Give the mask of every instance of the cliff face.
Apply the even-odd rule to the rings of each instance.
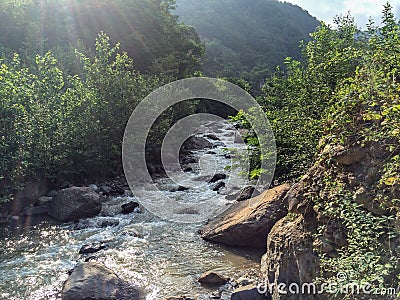
[[[388,151],[382,143],[367,143],[363,146],[356,144],[346,147],[327,144],[322,150],[318,160],[303,178],[289,190],[283,200],[290,214],[274,226],[268,236],[267,251],[262,260],[262,272],[265,279],[274,284],[309,283],[313,282],[321,284],[328,281],[340,284],[355,283],[360,285],[367,283],[375,287],[384,287],[388,289],[398,289],[398,269],[400,265],[400,245],[399,230],[400,218],[399,209],[400,187],[399,183],[382,180],[382,174],[385,170],[385,164],[395,153]],[[280,295],[275,288],[273,299],[297,299],[295,295]],[[323,299],[327,295],[303,295],[303,299]],[[340,294],[335,296],[340,299],[345,296]],[[382,299],[389,299],[384,294]]]

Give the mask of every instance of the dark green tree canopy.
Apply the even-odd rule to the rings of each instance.
[[[309,41],[309,33],[313,32],[319,24],[317,20],[299,7],[288,3],[284,3],[273,0],[195,0],[177,0],[177,13],[185,23],[194,26],[206,43],[207,49],[207,54],[204,60],[204,71],[206,75],[228,77],[242,77],[257,85],[268,75],[272,73],[277,65],[281,65],[286,57],[292,57],[298,60],[301,56],[300,41]]]
[[[177,17],[170,13],[174,8],[174,1],[167,0],[38,0],[16,1],[7,0],[0,2],[0,49],[7,53],[15,51],[29,53],[36,53],[43,54],[56,48],[78,47],[79,41],[85,47],[94,51],[94,40],[99,32],[106,32],[112,42],[120,42],[122,51],[127,52],[134,60],[134,67],[141,71],[150,71],[164,73],[181,78],[193,74],[198,68],[204,49],[196,32],[193,28],[178,22]]]

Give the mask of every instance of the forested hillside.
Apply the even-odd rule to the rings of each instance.
[[[41,1],[32,0],[22,1],[0,1],[0,153],[0,195],[8,199],[18,187],[33,178],[56,180],[78,180],[85,177],[103,176],[121,172],[121,144],[126,123],[132,111],[143,98],[160,85],[179,78],[190,77],[200,68],[200,62],[204,49],[194,29],[178,22],[177,18],[171,14],[174,1],[146,0],[141,1],[119,0],[106,0],[70,1],[63,0]],[[153,141],[157,141],[177,113],[170,111],[161,116],[159,128],[155,125]],[[192,109],[191,105],[182,105],[180,110],[184,111]]]
[[[18,1],[6,0],[0,2],[0,50],[10,55],[14,50],[28,57],[33,57],[37,54],[43,54],[50,50],[59,55],[61,60],[68,64],[68,60],[73,58],[75,48],[81,49],[85,48],[94,51],[96,35],[102,31],[110,36],[111,42],[121,44],[121,51],[126,51],[133,60],[133,66],[140,71],[149,71],[180,77],[191,75],[197,68],[203,49],[197,34],[194,29],[177,22],[177,18],[170,13],[174,7],[174,1],[148,0],[137,1],[121,0],[94,0],[80,1],[76,0],[30,1]]]
[[[186,0],[177,0],[177,13],[185,23],[194,26],[206,44],[207,51],[204,61],[203,69],[205,74],[209,76],[238,77],[246,79],[256,86],[263,82],[266,76],[272,74],[277,65],[281,65],[286,57],[301,58],[300,41],[309,41],[309,33],[313,32],[319,24],[317,20],[299,7],[291,4],[268,0],[256,0],[252,1],[242,0],[200,0],[196,1]]]

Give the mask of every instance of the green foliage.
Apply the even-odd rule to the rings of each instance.
[[[50,50],[57,53],[61,49],[70,54],[70,48],[89,48],[94,53],[96,46],[93,42],[99,32],[106,32],[113,43],[120,42],[121,49],[127,52],[129,56],[134,58],[133,66],[142,72],[149,71],[159,74],[164,74],[177,78],[181,78],[192,75],[199,67],[204,48],[196,32],[193,28],[178,22],[177,17],[171,14],[174,9],[174,1],[168,0],[89,0],[85,1],[75,0],[20,0],[16,1],[3,1],[0,5],[0,51],[9,54],[13,52],[19,52],[30,64],[34,64],[34,57],[36,53],[43,55]]]
[[[279,66],[273,76],[267,79],[263,89],[263,95],[259,96],[258,100],[265,110],[274,132],[277,146],[277,166],[275,176],[276,181],[290,181],[298,179],[313,164],[318,148],[318,142],[324,133],[324,121],[328,110],[335,101],[334,94],[344,86],[349,85],[348,79],[355,74],[356,67],[361,60],[361,50],[363,45],[356,37],[358,31],[350,15],[335,19],[338,27],[334,30],[323,23],[311,36],[312,40],[303,46],[303,62],[290,58],[284,60],[284,72]],[[255,170],[256,174],[260,172]]]
[[[353,201],[354,191],[340,181],[340,177],[324,174],[323,192],[331,194],[328,201],[314,199],[324,215],[341,221],[347,232],[349,245],[338,250],[338,258],[321,254],[323,258],[321,266],[325,277],[322,281],[335,281],[336,277],[325,276],[339,272],[346,272],[353,283],[368,283],[376,287],[397,287],[400,262],[396,242],[400,233],[394,219],[400,210],[399,191],[400,117],[399,103],[400,95],[400,82],[398,78],[400,38],[400,29],[392,14],[390,5],[386,5],[383,12],[382,27],[376,27],[371,22],[367,32],[360,34],[353,31],[344,30],[349,39],[352,35],[355,41],[342,47],[344,55],[333,55],[332,49],[338,43],[337,34],[330,34],[328,45],[316,61],[311,70],[318,70],[314,77],[318,87],[323,87],[320,92],[322,101],[318,107],[323,107],[323,112],[320,116],[322,120],[319,126],[322,130],[320,146],[331,144],[339,144],[349,149],[355,146],[368,147],[378,147],[386,159],[381,158],[382,163],[376,165],[374,172],[378,179],[374,182],[370,182],[368,188],[373,192],[374,200],[387,210],[387,215],[374,215]],[[345,18],[339,25],[337,31],[340,32],[347,23]],[[375,159],[380,155],[371,150],[370,155]],[[324,224],[319,229],[322,235],[326,228]],[[308,44],[307,53],[311,45],[315,49],[313,44]]]
[[[337,257],[333,257],[323,253],[319,253],[321,258],[321,277],[316,280],[321,283],[325,282],[335,283],[339,286],[349,284],[357,284],[362,288],[365,284],[369,284],[372,290],[375,288],[379,289],[384,288],[396,288],[396,278],[395,274],[399,274],[400,258],[396,253],[400,249],[396,249],[396,239],[400,233],[394,227],[394,215],[385,216],[387,215],[378,216],[366,211],[362,206],[352,201],[353,197],[352,193],[345,189],[345,185],[327,174],[324,179],[324,190],[332,195],[329,201],[323,201],[317,198],[313,199],[317,206],[319,211],[332,220],[338,220],[344,227],[346,232],[348,245],[337,250]],[[318,229],[318,233],[316,237],[321,238],[326,230],[328,225],[321,225]],[[338,272],[346,273],[347,277],[344,281],[340,281],[337,277]],[[344,297],[351,299],[352,294],[344,295],[335,295],[341,299]]]
[[[315,154],[327,145],[342,145],[346,150],[358,146],[377,149],[370,151],[376,180],[367,184],[375,202],[381,205],[386,214],[372,214],[353,200],[355,191],[342,181],[336,167],[322,156],[315,167],[320,169],[323,181],[313,182],[326,197],[322,199],[317,192],[312,200],[321,214],[331,220],[338,220],[345,228],[348,245],[338,249],[336,253],[320,253],[322,274],[319,283],[355,284],[370,284],[375,288],[398,288],[400,265],[398,242],[399,235],[398,220],[400,208],[400,73],[400,28],[393,16],[390,5],[386,5],[383,14],[382,27],[375,27],[372,22],[366,32],[359,32],[349,16],[338,18],[336,28],[331,28],[323,24],[312,36],[312,40],[303,47],[304,61],[300,62],[291,58],[286,59],[284,73],[279,67],[274,76],[267,80],[263,90],[265,94],[257,99],[264,107],[275,134],[278,154],[277,169],[275,176],[277,181],[295,180],[315,163]],[[261,146],[255,144],[246,115],[240,114],[234,119],[248,129],[251,136],[247,138],[253,146],[256,159],[252,166],[254,175],[260,174],[259,165],[263,158],[258,156],[256,149]],[[338,283],[337,272],[345,272],[348,276],[347,281]],[[357,298],[357,295],[332,295],[338,299]],[[320,225],[317,237],[321,238],[328,225]],[[344,167],[343,172],[351,172],[351,167]],[[357,178],[360,184],[365,183],[363,178]]]
[[[382,28],[377,28],[371,24],[364,38],[368,42],[363,52],[363,61],[356,70],[356,74],[348,80],[349,84],[341,88],[334,97],[336,104],[332,106],[327,121],[328,125],[325,132],[328,140],[347,145],[357,143],[363,145],[374,143],[380,144],[390,155],[381,169],[381,180],[382,186],[398,187],[400,180],[399,149],[400,131],[400,77],[399,73],[400,67],[400,28],[394,19],[390,5],[386,5],[383,13]]]
[[[49,52],[42,56],[37,55],[33,72],[23,66],[17,54],[10,62],[3,58],[0,68],[0,125],[0,150],[2,154],[0,165],[1,182],[0,191],[4,195],[9,187],[13,188],[32,178],[73,178],[77,176],[99,176],[109,174],[114,171],[120,171],[121,143],[126,122],[135,106],[151,91],[161,84],[160,80],[149,76],[145,77],[133,70],[132,61],[127,55],[118,53],[118,45],[112,48],[106,34],[100,34],[96,42],[96,51],[92,59],[77,51],[77,63],[82,62],[83,76],[63,74],[53,54]]]
[[[121,143],[126,123],[131,113],[141,99],[157,87],[174,79],[193,75],[199,68],[204,48],[194,28],[180,23],[172,13],[175,8],[175,0],[86,0],[6,0],[0,2],[0,56],[1,60],[0,79],[0,150],[2,154],[0,161],[0,195],[8,195],[23,182],[37,177],[55,180],[76,180],[80,178],[110,175],[114,172],[121,172]],[[155,127],[149,140],[154,148],[158,147],[163,134],[180,115],[195,110],[196,103],[180,105],[164,113]]]

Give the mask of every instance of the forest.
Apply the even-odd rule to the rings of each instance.
[[[134,108],[150,93],[159,87],[179,79],[208,76],[227,79],[243,88],[254,96],[270,122],[276,139],[277,160],[273,187],[285,183],[295,185],[296,198],[290,199],[286,222],[301,220],[317,219],[313,233],[314,251],[319,258],[319,270],[315,277],[318,283],[337,282],[336,274],[341,271],[351,275],[352,282],[369,283],[375,287],[392,287],[399,291],[400,279],[400,53],[400,26],[389,3],[382,8],[382,20],[371,20],[366,29],[359,29],[350,13],[336,17],[334,26],[319,21],[297,6],[272,0],[254,0],[251,5],[246,0],[139,0],[2,0],[0,6],[0,202],[11,202],[16,192],[35,179],[46,179],[56,188],[66,181],[78,184],[86,180],[105,180],[122,174],[122,141],[126,124]],[[216,107],[196,101],[187,101],[164,112],[152,129],[148,156],[155,156],[166,133],[182,117],[198,112],[211,112]],[[245,141],[252,148],[251,179],[256,179],[263,174],[261,148],[246,111],[240,111],[229,117],[230,121],[246,130]],[[327,239],[326,232],[331,229],[332,219],[347,238],[343,243]],[[290,201],[303,201],[304,210],[291,208]],[[354,295],[348,295],[348,299],[359,299]],[[332,299],[343,299],[337,293]],[[352,161],[339,160],[344,156]]]
[[[188,0],[178,0],[176,13],[183,22],[194,27],[204,42],[207,51],[202,61],[202,71],[206,76],[217,77],[235,77],[244,79],[251,84],[254,92],[258,92],[267,77],[272,75],[277,65],[283,66],[284,59],[289,56],[300,61],[301,57],[300,41],[306,42],[310,40],[309,33],[313,32],[319,24],[318,20],[299,7],[286,2],[256,0],[251,2],[226,0],[221,1],[209,0],[192,1]]]

